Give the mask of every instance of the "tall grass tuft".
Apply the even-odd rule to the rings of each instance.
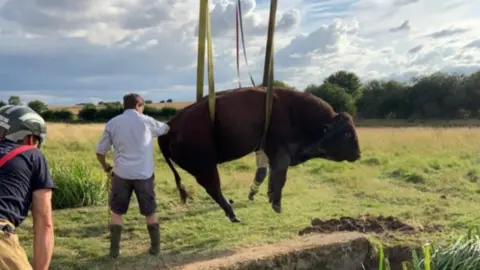
[[[470,269],[480,269],[480,239],[478,227],[470,228],[467,236],[462,236],[452,245],[445,249],[434,250],[432,254],[432,270],[442,270],[447,269],[451,270]],[[474,229],[477,233],[473,234]]]
[[[480,269],[480,235],[477,233],[480,233],[479,227],[473,227],[469,229],[467,236],[460,236],[455,243],[445,248],[436,248],[432,245],[428,243],[423,246],[423,258],[419,256],[415,250],[412,250],[412,260],[407,262],[402,262],[402,270],[449,270]],[[380,247],[379,270],[385,270],[389,268],[382,263],[386,260],[383,255],[383,247]]]
[[[52,203],[54,209],[60,209],[81,207],[97,205],[105,201],[106,193],[104,187],[105,181],[101,174],[99,174],[93,170],[91,165],[81,160],[68,160],[64,161],[58,160],[51,160],[50,162],[52,177],[57,187],[53,194]]]

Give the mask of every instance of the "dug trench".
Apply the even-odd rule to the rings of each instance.
[[[169,269],[190,269],[207,270],[216,269],[227,270],[294,269],[357,270],[378,270],[379,261],[377,249],[368,235],[380,235],[384,237],[394,233],[413,236],[423,233],[442,232],[442,227],[437,225],[417,226],[411,225],[391,216],[385,217],[366,214],[355,218],[351,217],[342,217],[338,219],[321,220],[316,218],[311,221],[311,225],[299,231],[300,239],[283,241],[275,244],[248,248],[237,250],[232,254],[208,260],[192,262],[187,264],[175,265],[170,265]],[[418,247],[406,246],[384,247],[384,257],[388,258],[391,270],[400,269],[403,261],[411,260],[412,249]]]

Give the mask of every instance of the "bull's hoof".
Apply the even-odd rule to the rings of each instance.
[[[232,217],[230,217],[230,221],[234,223],[240,223],[241,221],[238,217],[234,216]]]
[[[255,193],[251,192],[250,192],[248,196],[248,199],[252,201],[254,200]]]
[[[282,209],[281,211],[281,207],[282,206],[273,204],[272,206],[273,210],[277,213],[281,213]]]

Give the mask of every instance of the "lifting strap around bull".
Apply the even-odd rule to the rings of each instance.
[[[260,145],[260,149],[263,150],[265,149],[266,138],[271,116],[273,97],[274,63],[273,59],[274,53],[273,44],[274,38],[274,34],[276,18],[277,0],[271,0],[269,19],[267,43],[266,44],[266,53],[264,70],[263,83],[263,87],[267,87],[266,102],[265,118],[265,122],[264,129]]]
[[[205,58],[205,39],[207,39],[208,55],[208,78],[209,94],[208,98],[209,106],[210,117],[213,123],[215,114],[215,88],[214,81],[213,58],[213,47],[211,37],[211,30],[210,13],[208,7],[208,0],[200,0],[199,20],[198,45],[197,72],[197,84],[196,101],[199,102],[203,97],[203,86]]]
[[[252,74],[250,73],[249,66],[247,58],[245,42],[244,34],[243,29],[243,21],[242,17],[241,0],[237,0],[236,11],[236,44],[237,70],[237,74],[239,86],[240,89],[241,87],[240,77],[239,58],[239,27],[242,40],[243,54],[247,69],[252,84],[255,88],[255,83]]]

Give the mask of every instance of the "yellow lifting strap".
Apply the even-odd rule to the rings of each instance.
[[[207,38],[208,54],[208,74],[209,96],[209,108],[210,116],[213,122],[215,114],[215,86],[214,81],[213,58],[213,49],[211,37],[211,30],[210,13],[208,9],[208,0],[200,0],[199,21],[198,44],[197,72],[197,84],[196,101],[199,102],[203,97],[203,89],[205,50],[205,38]]]
[[[266,102],[265,119],[265,123],[264,130],[261,142],[261,149],[264,149],[265,145],[267,132],[270,122],[272,107],[273,99],[273,95],[274,63],[273,59],[274,53],[274,36],[276,17],[277,4],[277,0],[271,0],[269,19],[268,31],[267,36],[266,53],[264,69],[263,83],[263,87],[267,87]]]

